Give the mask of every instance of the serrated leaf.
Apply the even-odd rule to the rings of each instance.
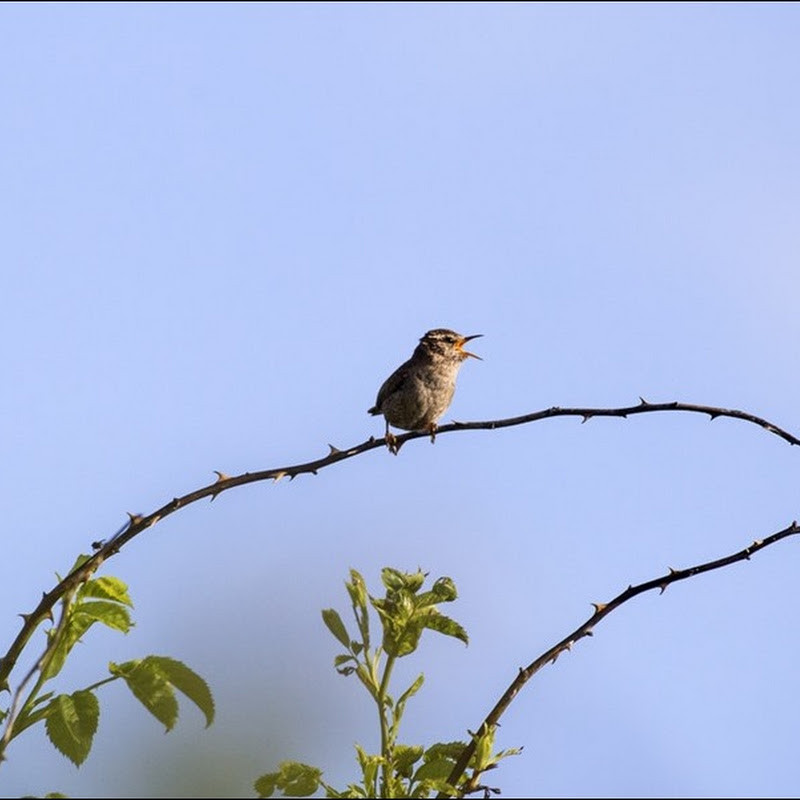
[[[463,741],[455,741],[451,742],[441,742],[431,745],[425,752],[424,757],[426,761],[444,758],[450,759],[454,762],[458,760],[467,744]]]
[[[77,622],[80,616],[84,616],[91,620],[85,627],[84,632],[94,622],[100,622],[111,628],[127,634],[133,625],[127,608],[115,602],[103,599],[81,602],[75,609],[74,614]]]
[[[272,792],[276,788],[281,790],[286,796],[297,797],[306,797],[312,795],[319,788],[322,771],[317,768],[298,762],[285,761],[280,763],[278,772],[262,776],[256,783],[257,791],[261,788],[269,789],[273,777]],[[268,797],[271,793],[260,796]]]
[[[128,593],[128,587],[126,583],[116,577],[110,576],[104,576],[87,581],[80,589],[80,595],[83,597],[95,597],[114,601],[132,608],[133,604]]]
[[[147,659],[131,661],[118,665],[113,662],[109,664],[110,674],[123,678],[135,697],[169,730],[173,729],[178,717],[178,705],[172,685],[157,666]]]
[[[426,628],[436,631],[445,635],[451,636],[460,640],[466,644],[469,642],[467,633],[463,627],[452,619],[442,614],[437,613],[429,615],[424,618],[424,624]]]
[[[90,752],[99,717],[99,703],[93,692],[82,690],[69,695],[59,695],[50,702],[45,725],[48,737],[54,746],[78,767],[84,761]]]
[[[414,781],[433,780],[446,780],[453,768],[454,762],[446,758],[440,758],[427,761],[420,766],[415,773],[413,779]]]
[[[322,614],[323,620],[325,624],[334,636],[345,648],[350,649],[350,639],[345,626],[338,612],[333,609],[323,609]]]
[[[142,661],[155,666],[170,683],[196,705],[206,718],[206,728],[212,724],[215,714],[215,707],[213,697],[209,687],[205,680],[181,661],[166,656],[148,656]]]
[[[254,783],[254,788],[259,798],[268,798],[272,796],[276,788],[279,775],[280,774],[276,772],[261,775]]]
[[[384,626],[383,647],[387,654],[400,658],[410,654],[417,649],[424,626],[423,620],[403,623],[387,619]]]

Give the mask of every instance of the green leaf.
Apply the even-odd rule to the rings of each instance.
[[[386,762],[382,756],[367,754],[360,745],[356,744],[357,759],[362,772],[364,789],[367,797],[377,797],[377,779],[379,767]]]
[[[450,577],[440,577],[435,583],[432,590],[439,598],[440,602],[453,602],[457,597],[457,592],[455,584]]]
[[[393,760],[396,772],[401,776],[405,778],[411,777],[413,770],[413,766],[423,755],[423,746],[418,746],[396,745],[394,749]]]
[[[323,620],[328,628],[334,636],[345,648],[350,649],[350,639],[345,626],[338,612],[333,609],[323,609],[322,614]]]
[[[298,762],[285,761],[280,764],[278,772],[268,773],[259,777],[253,785],[259,797],[270,797],[274,792],[276,788],[282,791],[285,796],[296,797],[306,797],[312,795],[319,788],[322,771],[314,767]]]
[[[402,590],[406,590],[412,594],[417,592],[424,582],[426,574],[418,570],[416,573],[406,573],[390,567],[386,567],[382,569],[381,578],[384,585],[389,592],[394,592]]]
[[[73,608],[65,612],[69,617],[62,630],[58,632],[58,639],[55,645],[42,669],[42,680],[49,680],[60,672],[70,651],[95,621],[91,617],[84,615],[76,615]],[[51,641],[56,634],[56,629],[47,630],[48,637]]]
[[[53,745],[77,766],[83,763],[91,749],[93,738],[96,731],[99,717],[99,702],[92,692],[83,690],[70,695],[59,695],[50,702],[46,722],[46,732]]]
[[[410,654],[417,649],[424,626],[422,620],[404,624],[398,624],[393,620],[387,620],[384,629],[383,647],[387,654],[400,658]]]
[[[411,793],[410,797],[415,798],[426,798],[434,794],[435,796],[459,798],[464,796],[464,792],[449,784],[447,780],[431,779],[427,779],[417,784]]]
[[[28,706],[22,710],[14,725],[14,738],[27,728],[37,723],[46,717],[50,711],[50,706],[42,706],[53,697],[54,692],[48,692],[33,700],[33,702]],[[5,714],[0,711],[0,720],[1,722]]]
[[[147,659],[131,661],[118,665],[113,662],[109,663],[109,670],[112,675],[123,678],[135,697],[169,730],[173,729],[178,717],[178,705],[172,685],[158,668]]]
[[[429,606],[444,602],[451,602],[457,600],[457,591],[454,582],[448,577],[440,577],[435,583],[431,590],[418,596],[417,601],[418,607]]]
[[[359,664],[356,669],[356,674],[362,683],[376,701],[378,700],[378,688],[370,672],[366,666],[362,664]]]
[[[470,761],[470,765],[479,772],[485,771],[489,766],[494,746],[494,739],[496,731],[496,726],[489,726],[479,735],[473,735],[473,739],[475,743],[475,751]]]
[[[458,639],[468,645],[468,636],[464,628],[459,624],[450,618],[437,612],[437,613],[426,616],[424,622],[425,627],[438,632]]]
[[[445,758],[441,758],[427,761],[419,767],[413,777],[413,781],[434,780],[446,780],[450,774],[454,765],[452,760]]]
[[[398,591],[405,587],[404,573],[393,568],[386,567],[381,570],[381,579],[386,589],[390,591]]]
[[[166,678],[172,686],[177,689],[196,705],[206,718],[206,728],[212,724],[215,714],[215,707],[212,694],[206,681],[182,662],[168,657],[160,656],[148,656],[144,661],[154,664]]]
[[[82,616],[90,620],[89,624],[84,626],[84,632],[95,622],[100,622],[111,628],[127,634],[132,626],[132,622],[128,610],[118,603],[106,600],[94,600],[80,603],[74,611],[76,622]]]
[[[399,720],[403,713],[406,702],[411,697],[420,689],[424,682],[424,675],[420,674],[416,680],[409,687],[399,698],[397,704],[397,709],[396,714]]]
[[[128,594],[128,587],[126,583],[116,577],[110,576],[104,576],[87,581],[80,589],[80,595],[83,597],[95,597],[114,601],[130,607],[134,606]]]
[[[365,581],[358,571],[351,569],[350,574],[351,580],[345,584],[353,606],[365,610],[367,606],[367,594]]]
[[[92,557],[86,554],[79,554],[72,566],[69,570],[67,574],[70,574],[87,562],[90,558]],[[61,580],[61,576],[59,576],[59,580]]]
[[[458,760],[467,745],[465,741],[455,741],[444,743],[436,743],[430,746],[425,752],[424,758],[427,761],[444,758],[450,759],[454,762]]]
[[[254,782],[254,788],[259,798],[268,798],[272,796],[277,786],[277,782],[279,777],[279,773],[276,772],[272,773],[268,773],[261,776]]]
[[[349,595],[364,648],[368,649],[370,645],[369,620],[367,602],[368,596],[364,579],[356,570],[351,569],[350,574],[351,580],[345,584]],[[355,650],[356,646],[354,641],[352,645]],[[359,643],[358,647],[363,646]]]

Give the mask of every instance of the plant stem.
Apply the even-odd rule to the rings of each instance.
[[[392,655],[388,655],[377,697],[378,701],[381,730],[381,755],[385,760],[383,766],[383,775],[381,797],[391,797],[391,786],[393,774],[393,743],[391,739],[387,715],[386,700],[389,681],[396,657]]]

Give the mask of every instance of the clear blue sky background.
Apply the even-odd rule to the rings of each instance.
[[[448,418],[478,420],[516,415],[555,405],[611,406],[677,400],[745,409],[799,433],[800,8],[797,4],[185,5],[3,5],[0,9],[0,241],[2,256],[2,558],[0,650],[5,651],[27,612],[90,542],[216,477],[306,461],[382,433],[382,421],[366,415],[380,384],[431,327],[485,334],[473,348],[486,359],[465,364]],[[139,537],[105,568],[130,583],[138,626],[127,637],[94,630],[53,688],[67,692],[102,678],[107,664],[155,652],[180,658],[206,677],[215,692],[219,718],[209,731],[189,704],[170,736],[119,685],[105,686],[95,750],[79,771],[52,749],[39,729],[20,737],[0,771],[3,796],[61,791],[74,796],[250,795],[252,780],[287,758],[316,763],[334,785],[355,779],[354,743],[378,747],[373,708],[356,684],[331,669],[337,647],[320,620],[322,607],[348,608],[342,582],[355,566],[377,590],[382,565],[452,576],[461,595],[450,611],[470,631],[471,645],[431,638],[399,678],[425,670],[427,685],[407,710],[407,741],[453,740],[477,725],[518,670],[629,584],[733,552],[800,517],[800,451],[747,423],[664,413],[628,419],[556,420],[498,432],[467,432],[409,443],[396,458],[379,450],[290,483],[252,485],[186,509]],[[487,778],[508,796],[796,796],[799,787],[798,542],[790,540],[730,569],[686,582],[625,606],[523,690],[504,720],[497,744],[526,749]]]

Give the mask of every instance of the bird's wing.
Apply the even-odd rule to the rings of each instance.
[[[374,408],[369,409],[369,413],[376,415],[382,413],[382,406],[387,397],[402,389],[406,383],[408,378],[408,371],[405,363],[393,372],[380,387]]]

